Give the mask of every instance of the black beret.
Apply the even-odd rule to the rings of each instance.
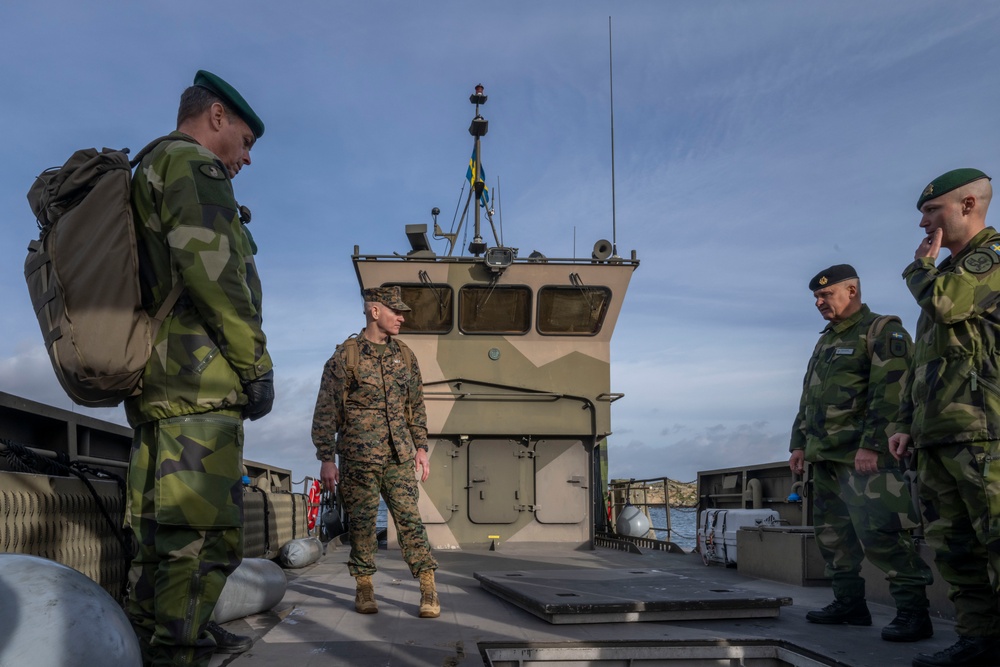
[[[845,264],[841,264],[832,266],[818,273],[809,283],[809,287],[810,291],[814,292],[822,288],[853,278],[858,278],[857,273],[851,265]]]
[[[204,70],[199,70],[194,79],[193,85],[204,88],[212,92],[222,99],[239,117],[245,121],[257,139],[263,135],[265,128],[263,122],[237,90],[220,77]]]
[[[990,181],[990,177],[980,170],[972,168],[960,168],[945,173],[935,179],[925,187],[917,203],[918,211],[925,202],[977,180],[985,178]]]

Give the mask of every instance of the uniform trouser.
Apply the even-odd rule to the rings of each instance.
[[[349,533],[351,549],[348,565],[351,576],[371,575],[376,572],[375,557],[378,549],[376,527],[380,492],[396,527],[403,558],[415,578],[421,571],[437,569],[438,565],[430,550],[427,534],[420,517],[417,505],[419,490],[415,475],[414,462],[376,464],[340,459],[340,490],[349,519]]]
[[[1000,442],[990,441],[928,447],[917,450],[917,466],[927,543],[935,549],[935,561],[941,576],[950,584],[949,597],[956,607],[956,631],[960,636],[1000,636],[1000,505]]]
[[[216,644],[206,628],[227,578],[242,560],[242,461],[243,427],[240,419],[212,413],[145,423],[135,429],[128,478],[128,509],[126,514],[138,545],[130,572],[131,587],[127,610],[142,646],[144,665],[158,667],[207,666]]]
[[[921,610],[929,607],[925,587],[933,581],[932,571],[918,554],[909,530],[917,526],[917,516],[907,482],[898,469],[886,470],[873,475],[861,475],[856,472],[853,464],[820,461],[813,464],[813,520],[817,544],[826,564],[826,573],[832,580],[833,593],[837,599],[865,598],[865,580],[859,575],[864,557],[887,574],[889,590],[898,610]]]

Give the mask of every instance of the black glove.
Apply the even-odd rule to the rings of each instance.
[[[242,411],[242,418],[254,421],[263,417],[271,411],[274,398],[273,375],[273,370],[269,370],[267,373],[254,380],[243,384],[243,388],[248,400]]]

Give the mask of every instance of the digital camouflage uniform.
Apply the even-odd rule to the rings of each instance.
[[[126,401],[126,412],[135,432],[129,471],[128,518],[139,545],[130,576],[132,584],[128,610],[142,642],[146,661],[154,665],[207,665],[216,643],[205,629],[227,577],[242,561],[242,408],[248,401],[241,384],[266,374],[272,366],[261,327],[261,287],[253,259],[254,245],[239,219],[229,174],[213,153],[188,139],[162,142],[137,167],[132,192],[147,307],[153,313],[178,279],[184,283],[183,295],[160,328],[143,377],[141,394]]]
[[[826,564],[826,575],[831,577],[834,596],[839,600],[865,598],[865,580],[859,575],[864,556],[887,575],[890,592],[899,610],[924,610],[929,606],[924,587],[932,582],[932,573],[917,553],[909,530],[919,525],[906,478],[888,451],[888,436],[896,431],[896,419],[907,373],[911,342],[899,320],[889,320],[869,351],[868,337],[873,322],[879,317],[864,304],[858,312],[839,323],[830,323],[823,331],[807,367],[800,406],[792,432],[790,451],[802,449],[813,473],[813,521],[817,544]],[[878,474],[868,475],[856,473],[854,460],[859,447],[878,453]]]
[[[1000,234],[989,226],[975,235],[966,248],[935,266],[933,257],[917,259],[904,270],[903,277],[921,309],[917,330],[910,390],[903,414],[911,418],[909,431],[915,445],[927,541],[935,550],[939,572],[951,586],[949,595],[956,607],[956,631],[963,637],[1000,637],[1000,429],[1000,265]]]
[[[420,572],[437,568],[417,506],[419,491],[414,468],[416,448],[427,448],[427,422],[419,367],[413,354],[404,354],[400,342],[390,337],[386,345],[380,346],[359,335],[338,347],[324,369],[314,414],[312,436],[320,462],[339,459],[340,489],[348,515],[351,546],[349,569],[352,576],[371,575],[376,571],[375,559],[377,548],[376,523],[380,492],[396,525],[403,557],[415,578]],[[347,345],[357,345],[358,361],[351,377],[347,377]]]

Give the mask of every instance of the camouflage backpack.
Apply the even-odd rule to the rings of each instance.
[[[39,238],[29,243],[24,272],[30,296],[56,376],[69,397],[80,406],[99,407],[119,405],[126,397],[140,391],[139,385],[159,326],[179,298],[183,285],[176,284],[155,316],[150,318],[142,304],[136,238],[131,201],[131,171],[149,151],[169,137],[161,137],[148,144],[130,163],[127,150],[85,148],[75,152],[62,167],[50,168],[39,175],[26,195],[39,228]]]

